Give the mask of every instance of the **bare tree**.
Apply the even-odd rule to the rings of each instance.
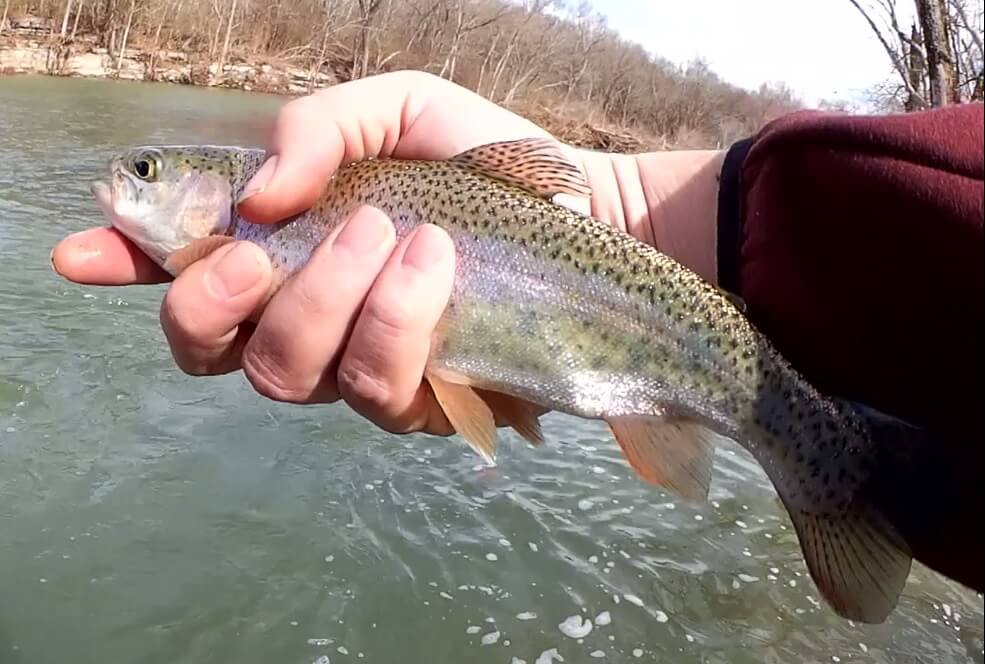
[[[883,47],[897,75],[898,86],[885,89],[890,98],[906,111],[981,99],[982,53],[981,22],[982,11],[980,0],[848,0],[859,12]],[[908,8],[917,16],[907,29],[901,23],[900,16]],[[969,16],[978,17],[978,26],[974,25]]]

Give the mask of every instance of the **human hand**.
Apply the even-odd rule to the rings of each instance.
[[[227,246],[186,269],[168,289],[161,307],[161,323],[178,366],[192,375],[212,375],[242,370],[257,392],[272,399],[297,403],[332,402],[342,398],[356,411],[388,431],[448,434],[453,431],[422,376],[429,349],[430,335],[450,293],[454,259],[450,238],[435,226],[424,226],[397,246],[391,224],[377,209],[363,208],[317,250],[309,263],[271,298],[255,327],[246,319],[271,288],[271,268],[260,249],[245,242]],[[371,156],[413,159],[444,159],[482,143],[549,134],[538,126],[449,81],[417,72],[396,72],[349,82],[287,104],[279,115],[266,162],[249,187],[238,209],[248,220],[272,223],[311,206],[338,166]],[[127,240],[111,229],[94,229],[65,238],[51,254],[56,271],[72,281],[93,284],[161,283],[170,279]],[[621,227],[644,240],[653,242],[647,197],[640,187],[639,170],[633,158],[577,151],[572,156],[583,164],[594,192],[590,204],[582,200],[582,210]]]

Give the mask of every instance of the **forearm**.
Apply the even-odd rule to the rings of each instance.
[[[718,282],[716,233],[718,198],[718,179],[725,153],[721,150],[685,150],[624,155],[587,151],[581,151],[582,163],[593,189],[590,205],[592,215],[625,231],[671,256],[712,283]]]

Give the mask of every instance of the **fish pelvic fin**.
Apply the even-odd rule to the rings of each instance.
[[[682,418],[659,416],[643,416],[632,415],[604,418],[631,467],[643,479],[690,501],[698,502],[707,499],[712,475],[714,445],[711,431],[698,423]]]
[[[438,403],[455,430],[471,448],[479,454],[489,465],[494,465],[497,438],[495,421],[493,412],[482,398],[468,385],[454,380],[438,372],[426,369],[425,376]]]
[[[475,387],[475,391],[491,410],[497,423],[501,423],[509,426],[520,436],[533,446],[539,446],[545,442],[538,417],[542,409],[527,401],[498,392]]]
[[[478,146],[452,157],[451,162],[480,174],[515,185],[542,197],[549,199],[560,193],[587,197],[593,193],[584,174],[561,150],[558,141],[548,138],[528,138],[518,140],[498,142]]]
[[[880,483],[902,477],[896,472],[912,464],[915,452],[931,441],[926,431],[862,405],[845,401],[837,401],[839,408],[852,409],[861,419],[868,438],[858,441],[861,455],[869,455],[869,467],[878,469],[879,474],[864,478],[843,509],[832,513],[815,513],[803,508],[794,509],[784,500],[803,552],[810,575],[824,600],[841,617],[858,622],[876,624],[883,623],[896,607],[912,566],[912,551],[901,531],[892,521],[886,493],[880,489]]]

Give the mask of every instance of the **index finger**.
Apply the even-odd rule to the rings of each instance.
[[[171,276],[150,260],[148,256],[116,230],[110,227],[98,227],[67,236],[55,245],[50,256],[52,268],[61,276],[71,281],[82,284],[116,286],[120,285],[164,283],[171,280]]]

